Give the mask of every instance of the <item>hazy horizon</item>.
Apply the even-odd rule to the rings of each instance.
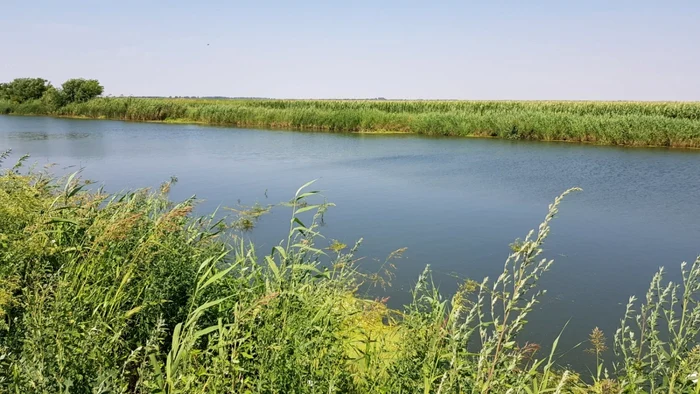
[[[700,2],[677,1],[667,4],[645,1],[592,1],[582,5],[545,1],[525,5],[517,2],[463,2],[359,1],[341,6],[318,1],[299,1],[291,7],[277,0],[260,5],[253,1],[153,2],[145,3],[129,0],[111,4],[69,0],[63,3],[7,1],[0,16],[1,50],[6,61],[0,62],[0,82],[20,77],[44,77],[56,85],[72,77],[98,78],[105,87],[105,94],[143,96],[205,96],[332,99],[388,98],[393,99],[500,100],[587,100],[700,101],[700,55],[696,49],[700,36]]]

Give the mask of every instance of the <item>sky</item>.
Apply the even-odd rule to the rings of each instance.
[[[344,0],[168,1],[148,0],[52,1],[0,0],[0,82],[20,77],[44,77],[56,85],[72,77],[97,78],[104,86],[107,95],[270,97],[275,98],[369,98],[380,97],[401,99],[700,100],[700,1],[593,0],[585,1],[386,1]]]

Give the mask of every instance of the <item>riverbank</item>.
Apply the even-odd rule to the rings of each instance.
[[[141,121],[219,125],[336,132],[403,133],[446,136],[483,137],[551,141],[570,141],[607,145],[700,148],[700,102],[604,102],[510,101],[378,101],[326,100],[231,100],[120,98],[99,98],[83,103],[75,103],[51,109],[39,101],[16,104],[0,101],[0,113]]]
[[[166,182],[156,191],[138,190],[109,195],[72,175],[58,181],[45,172],[24,171],[21,163],[0,174],[0,389],[9,392],[219,392],[271,391],[308,393],[325,392],[532,392],[690,392],[700,387],[686,377],[700,368],[697,339],[700,308],[693,302],[700,288],[700,259],[684,272],[685,293],[655,275],[649,294],[659,297],[639,306],[631,299],[619,331],[614,336],[595,329],[581,347],[591,351],[589,372],[577,373],[557,363],[560,354],[571,349],[557,349],[558,338],[550,338],[552,352],[546,354],[520,336],[543,293],[535,288],[542,274],[547,276],[553,261],[541,259],[542,248],[562,198],[557,198],[537,230],[514,244],[502,274],[493,281],[465,280],[452,298],[443,298],[434,284],[429,267],[417,278],[410,303],[400,310],[389,310],[382,300],[364,299],[357,289],[364,284],[388,279],[381,267],[369,272],[359,269],[356,248],[319,237],[321,216],[333,206],[306,185],[276,209],[291,209],[288,236],[268,254],[243,241],[236,218],[192,217],[194,199],[176,203],[167,198],[173,182]],[[678,315],[671,315],[672,302],[685,305]],[[610,345],[618,355],[614,366],[606,350]],[[254,224],[258,213],[238,212]],[[12,166],[3,154],[0,163]],[[645,338],[643,347],[634,338]]]

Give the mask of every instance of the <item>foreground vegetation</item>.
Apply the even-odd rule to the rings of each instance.
[[[191,393],[195,392],[378,393],[699,393],[700,385],[695,377],[700,365],[700,306],[696,301],[700,291],[700,260],[683,269],[683,283],[664,283],[662,270],[655,277],[641,306],[632,297],[612,343],[595,328],[588,342],[592,372],[576,373],[558,364],[557,338],[552,338],[551,351],[542,355],[538,345],[528,344],[520,335],[534,306],[545,293],[536,284],[554,262],[541,257],[542,247],[564,194],[555,200],[539,228],[515,243],[497,280],[466,281],[452,298],[443,299],[432,282],[429,268],[417,279],[411,303],[401,310],[390,310],[379,300],[363,299],[357,289],[382,277],[359,269],[354,248],[322,239],[316,223],[330,205],[303,186],[287,205],[291,211],[289,236],[268,254],[262,254],[237,236],[238,219],[230,224],[215,217],[191,217],[194,200],[174,203],[167,199],[170,181],[156,191],[142,190],[111,195],[72,176],[57,181],[44,171],[23,170],[20,164],[0,174],[0,391],[18,393]],[[260,211],[242,212],[244,221],[255,219]],[[604,360],[608,345],[615,351],[615,359]]]
[[[62,89],[47,88],[41,91],[42,84],[30,79],[15,80],[16,89],[0,89],[0,114],[51,115],[71,117],[103,118],[136,121],[188,122],[208,124],[344,132],[397,132],[447,136],[469,136],[552,141],[573,141],[612,145],[700,148],[700,102],[578,102],[548,101],[423,101],[347,100],[265,100],[259,99],[225,100],[148,98],[94,98],[102,93],[102,88],[96,80],[72,80],[65,83]]]

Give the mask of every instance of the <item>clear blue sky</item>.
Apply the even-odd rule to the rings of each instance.
[[[0,81],[27,76],[42,76],[56,84],[72,77],[98,78],[111,95],[208,95],[292,98],[360,98],[364,97],[474,99],[563,99],[700,100],[700,1],[595,0],[585,1],[341,1],[191,1],[122,0],[54,1],[3,0],[0,6]]]

